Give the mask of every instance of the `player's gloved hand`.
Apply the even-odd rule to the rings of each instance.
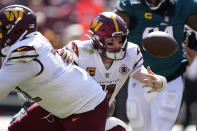
[[[72,53],[64,48],[61,49],[60,50],[59,48],[58,53],[64,61],[65,62],[68,64],[75,62],[74,61],[74,59]]]
[[[148,79],[146,79],[145,78],[144,83],[147,83],[143,86],[148,87],[150,87],[153,88],[146,93],[159,92],[160,92],[166,87],[167,83],[167,81],[165,77],[158,75],[157,75],[151,71],[150,66],[148,66],[147,69],[148,73],[147,75]]]

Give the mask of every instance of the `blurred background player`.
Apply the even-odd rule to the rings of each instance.
[[[196,94],[197,90],[197,69],[197,32],[191,28],[189,26],[185,25],[184,32],[185,32],[184,43],[184,47],[186,56],[189,61],[186,72],[185,73],[184,85],[185,83],[184,97],[183,101],[185,105],[185,110],[186,114],[185,115],[185,119],[183,119],[183,125],[185,129],[190,123],[191,123],[195,124],[196,122],[194,118],[196,117],[195,112],[192,111],[191,108],[193,104],[197,103],[197,98]]]
[[[172,128],[176,120],[181,105],[183,90],[183,86],[182,75],[186,68],[187,62],[185,58],[182,45],[183,41],[184,33],[184,25],[187,24],[193,29],[197,29],[197,23],[196,25],[197,15],[197,0],[191,0],[189,1],[183,0],[124,0],[119,0],[115,12],[118,14],[127,22],[130,32],[129,37],[129,41],[138,44],[141,50],[142,54],[144,58],[144,63],[145,67],[150,65],[155,73],[163,75],[167,78],[168,82],[167,88],[161,93],[156,93],[148,94],[143,90],[139,90],[142,88],[136,88],[142,86],[132,81],[129,81],[128,97],[127,102],[127,114],[133,131],[140,131],[144,130],[149,131],[171,131]],[[143,50],[141,41],[144,36],[151,32],[160,30],[168,33],[176,39],[179,45],[179,49],[173,56],[166,58],[159,58],[152,56],[147,52]]]

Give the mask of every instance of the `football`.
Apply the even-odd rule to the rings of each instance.
[[[145,51],[146,51],[152,55],[157,57],[164,58],[172,56],[178,49],[178,45],[176,40],[173,37],[166,33],[161,31],[155,31],[150,33],[142,39],[142,44]]]

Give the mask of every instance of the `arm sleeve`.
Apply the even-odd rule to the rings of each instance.
[[[145,67],[142,65],[140,68],[136,69],[136,71],[132,73],[132,78],[139,81],[143,83],[143,79],[146,78],[146,74],[148,73]]]
[[[39,63],[35,61],[25,62],[10,62],[8,61],[4,67],[0,70],[0,100],[4,98],[4,97],[8,95],[8,93],[21,84],[29,79],[33,77],[37,74],[38,74],[41,69],[41,67]]]

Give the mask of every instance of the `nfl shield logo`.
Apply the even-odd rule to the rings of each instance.
[[[105,77],[108,78],[109,78],[109,73],[105,73]]]

